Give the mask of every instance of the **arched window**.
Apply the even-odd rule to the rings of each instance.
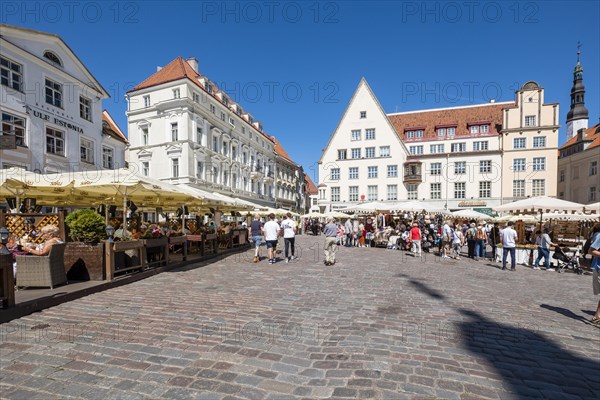
[[[45,51],[43,56],[45,58],[53,63],[58,65],[62,67],[63,65],[59,57],[54,53],[50,51]]]

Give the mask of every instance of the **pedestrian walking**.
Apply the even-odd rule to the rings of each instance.
[[[595,296],[600,295],[600,223],[598,223],[593,227],[590,246],[589,252],[592,256],[592,261],[591,268],[593,272],[593,292]],[[600,326],[600,301],[599,301],[595,314],[591,320],[593,324]]]
[[[275,220],[275,216],[272,212],[268,217],[268,222],[266,222],[263,228],[268,252],[269,264],[274,264],[276,261],[275,248],[276,250],[277,243],[281,228],[279,224]]]
[[[544,228],[543,233],[539,229],[536,233],[536,242],[538,254],[536,259],[533,265],[533,269],[540,270],[539,263],[543,256],[544,260],[544,264],[546,271],[553,271],[554,269],[550,267],[550,246],[556,246],[556,244],[552,242],[550,237],[548,228]]]
[[[295,237],[297,233],[297,225],[295,221],[291,218],[292,214],[288,212],[285,217],[281,224],[282,232],[283,230],[284,246],[286,264],[290,261],[295,259]],[[290,257],[289,249],[291,246],[291,255]]]
[[[464,237],[462,231],[459,229],[455,229],[453,233],[453,236],[452,247],[454,255],[454,259],[460,259],[460,255],[462,247],[464,244]]]
[[[489,241],[491,245],[492,249],[492,252],[490,260],[492,261],[496,261],[496,249],[498,244],[501,243],[499,225],[496,221],[491,229],[489,233]]]
[[[344,230],[345,230],[346,238],[345,247],[351,247],[352,245],[353,230],[353,226],[351,218],[348,218],[345,223]]]
[[[502,230],[501,234],[502,240],[503,249],[502,264],[502,270],[506,270],[507,255],[510,253],[511,258],[511,271],[516,271],[516,242],[518,239],[517,233],[513,228],[514,223],[511,221],[509,221],[506,228]]]
[[[338,226],[334,222],[333,218],[327,218],[327,224],[323,227],[323,232],[325,236],[324,245],[324,253],[325,257],[324,264],[330,266],[335,264],[335,258],[337,247],[336,243]]]
[[[479,223],[476,229],[475,238],[475,260],[478,260],[480,258],[485,258],[486,254],[486,244],[487,234],[485,229],[481,223]]]
[[[442,254],[442,258],[449,258],[450,245],[452,240],[452,229],[450,221],[446,221],[443,226],[441,232],[441,238],[440,245]]]
[[[262,242],[263,232],[263,224],[260,220],[260,215],[255,215],[253,220],[250,225],[249,229],[249,236],[254,244],[255,248],[255,253],[254,257],[253,262],[256,263],[260,261],[260,246]]]
[[[477,230],[475,224],[476,223],[471,223],[469,229],[467,229],[466,234],[467,243],[468,249],[468,257],[472,259],[475,259],[476,236]]]
[[[417,222],[415,222],[412,227],[410,231],[410,240],[411,238],[413,256],[416,257],[421,257],[422,253],[421,248],[421,244],[422,234]]]

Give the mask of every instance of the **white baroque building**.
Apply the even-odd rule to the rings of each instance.
[[[103,115],[102,100],[110,97],[106,91],[64,41],[58,35],[6,25],[0,25],[0,57],[1,83],[0,87],[2,122],[2,131],[0,151],[0,163],[2,168],[17,166],[30,170],[46,173],[124,167],[127,140],[115,124],[109,129],[105,129],[108,112]]]
[[[197,60],[178,57],[139,84],[127,94],[128,106],[129,162],[131,168],[138,168],[142,174],[175,184],[182,184],[239,198],[261,205],[272,206],[277,204],[291,207],[300,202],[296,197],[297,181],[303,182],[303,176],[297,176],[293,168],[301,168],[288,158],[277,153],[275,140],[264,132],[260,123],[205,76],[199,73]]]
[[[319,207],[321,211],[339,209],[365,201],[392,202],[406,200],[424,201],[434,207],[450,209],[475,208],[485,212],[498,205],[528,196],[542,195],[555,196],[558,140],[558,103],[544,104],[544,91],[536,82],[528,82],[516,92],[515,101],[386,114],[364,78],[360,82],[343,116],[322,155],[319,165]]]

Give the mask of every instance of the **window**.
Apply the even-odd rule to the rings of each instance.
[[[390,146],[381,146],[380,149],[380,157],[390,157]]]
[[[361,140],[361,130],[352,130],[351,133],[351,139],[352,141],[356,141]]]
[[[177,141],[178,139],[178,124],[176,123],[171,123],[171,141]]]
[[[219,177],[219,170],[217,166],[214,166],[212,170],[212,175],[213,173],[212,179],[213,183],[218,183]],[[259,186],[259,192],[260,190],[260,184]],[[252,190],[254,191],[254,187]],[[254,180],[253,183],[254,185]]]
[[[221,120],[224,121],[226,120],[226,116],[224,112],[221,112]]]
[[[378,167],[376,166],[369,166],[368,169],[368,178],[377,178],[378,176]]]
[[[387,200],[389,201],[393,201],[398,200],[397,191],[397,185],[393,184],[395,185],[387,185]]]
[[[349,201],[352,202],[357,202],[358,200],[358,186],[350,186],[349,189]]]
[[[534,157],[533,160],[533,168],[532,166],[533,171],[544,171],[545,169],[545,162],[546,158],[544,157]]]
[[[513,141],[513,145],[514,149],[525,149],[526,147],[526,138],[514,138]]]
[[[146,96],[143,96],[144,107],[146,108],[150,107],[150,96],[148,95],[144,95]]]
[[[358,179],[359,177],[359,168],[357,167],[350,167],[349,170],[349,179]]]
[[[456,128],[454,127],[449,127],[448,129],[447,127],[447,132],[446,132],[448,136],[452,136],[455,135]]]
[[[340,168],[332,168],[331,171],[331,180],[332,180],[336,181],[340,179]]]
[[[405,132],[406,136],[406,138],[410,139],[415,138],[422,138],[424,133],[424,131],[422,130],[411,130]]]
[[[513,172],[524,172],[525,170],[525,159],[523,158],[519,159],[514,159],[513,162]]]
[[[235,119],[234,121],[233,117],[229,117],[229,124],[233,126],[235,126]]]
[[[528,115],[530,116],[525,116],[525,126],[527,127],[531,127],[536,126],[536,116],[534,115]]]
[[[22,92],[23,90],[22,66],[2,56],[0,59],[0,81],[2,85],[6,86],[18,91]]]
[[[542,148],[546,147],[546,137],[544,136],[540,136],[538,137],[534,137],[533,140],[533,148]]]
[[[466,143],[462,142],[458,143],[452,143],[451,146],[451,152],[455,153],[464,152],[466,151]]]
[[[480,133],[488,133],[489,131],[489,125],[480,125],[479,128],[480,129]]]
[[[93,120],[91,118],[91,100],[86,98],[82,96],[80,96],[80,117],[85,120],[89,121]]]
[[[465,191],[466,183],[464,182],[455,182],[454,185],[454,198],[459,199],[464,199],[465,197]]]
[[[469,127],[471,135],[472,134],[476,134],[479,133],[480,129],[479,131],[479,126],[477,125],[473,125]]]
[[[94,148],[93,143],[92,141],[87,139],[81,138],[80,141],[80,160],[84,162],[90,163],[94,163]]]
[[[148,145],[149,141],[149,136],[148,129],[147,127],[143,127],[142,129],[141,127],[142,137],[142,145]]]
[[[237,160],[237,148],[236,146],[232,146],[231,151],[231,157],[233,160]]]
[[[387,177],[389,178],[393,178],[398,176],[398,169],[397,165],[388,165],[387,168]]]
[[[513,198],[516,198],[525,197],[525,180],[513,180]]]
[[[339,202],[340,200],[340,187],[332,187],[331,190],[331,201],[335,202]]]
[[[46,78],[45,81],[45,99],[46,103],[62,108],[62,85],[51,80]]]
[[[407,199],[410,200],[417,200],[418,196],[418,185],[416,184],[407,184]]]
[[[367,112],[365,111],[360,111],[360,118],[362,119],[366,118]]]
[[[219,152],[218,139],[217,137],[213,137],[213,144],[212,149],[213,151],[218,153]]]
[[[197,161],[196,168],[196,177],[199,179],[203,179],[204,169],[204,165],[203,161]]]
[[[454,173],[457,174],[465,174],[466,172],[466,162],[462,161],[464,162],[455,162],[454,167]]]
[[[43,55],[43,57],[55,64],[62,67],[63,65],[61,61],[56,54],[50,51],[45,51]]]
[[[238,183],[238,181],[237,174],[233,173],[232,176],[232,183],[231,181],[232,187],[233,189],[237,189]]]
[[[476,141],[474,142],[473,143],[473,151],[484,151],[489,149],[488,145],[488,141]]]
[[[179,159],[177,158],[173,158],[171,162],[172,169],[171,176],[173,178],[178,178],[179,176]]]
[[[338,160],[345,160],[347,157],[347,152],[344,148],[344,150],[338,150]]]
[[[211,113],[216,114],[216,108],[214,104],[210,104],[210,109]]]
[[[435,154],[444,153],[444,144],[432,144],[434,145],[430,145],[430,153]]]
[[[430,186],[430,195],[431,199],[441,199],[441,183],[431,183]]]
[[[597,190],[595,186],[593,186],[589,188],[588,198],[588,202],[593,202],[597,201]]]
[[[367,188],[367,200],[370,201],[376,201],[378,198],[378,189],[377,185],[369,185]]]
[[[491,160],[481,160],[479,164],[479,172],[482,173],[490,173],[492,169],[491,167],[492,163]]]
[[[140,164],[142,164],[142,172],[143,176],[149,176],[149,163],[148,161],[144,161]]]
[[[533,179],[532,182],[532,196],[544,196],[545,194],[545,179]]]
[[[480,182],[479,183],[479,197],[482,198],[490,198],[491,196],[491,181],[482,181]]]
[[[559,173],[559,180],[560,182],[564,182],[565,180],[565,171],[563,170],[562,169]]]
[[[173,89],[173,98],[175,99],[179,99],[180,97],[180,90],[178,87],[177,89]]]
[[[598,162],[596,161],[591,161],[589,167],[589,176],[593,176],[597,175],[598,171]]]
[[[437,128],[437,134],[439,137],[443,137],[446,136],[447,130],[446,128]]]
[[[197,93],[193,92],[192,95],[193,100],[195,103],[199,103],[200,101],[200,97]]]
[[[376,136],[375,131],[375,129],[366,129],[365,135],[365,139],[368,140],[375,140]]]
[[[103,168],[109,169],[113,169],[114,167],[114,151],[112,148],[104,147],[102,148],[103,164]]]
[[[203,135],[203,131],[202,127],[197,127],[196,134],[196,141],[199,145],[200,144],[202,143]]]
[[[441,175],[442,169],[442,163],[431,163],[430,171],[431,175]]]
[[[365,158],[374,158],[375,156],[375,147],[369,147],[365,148]]]
[[[46,129],[46,137],[47,153],[64,156],[64,132],[48,127]]]
[[[360,159],[361,157],[361,149],[359,148],[353,148],[355,149],[351,149],[351,158],[354,159]]]
[[[15,141],[17,146],[25,146],[25,119],[8,113],[2,112],[2,135],[8,135],[15,136]]]
[[[420,146],[410,146],[409,149],[411,155],[418,155],[423,154],[423,150],[424,146],[422,145],[418,145]]]

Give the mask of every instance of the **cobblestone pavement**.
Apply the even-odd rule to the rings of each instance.
[[[0,326],[0,397],[8,399],[54,399],[73,398],[98,399],[221,399],[356,398],[397,399],[414,398],[473,399],[477,398],[506,399],[539,398],[557,399],[600,398],[600,329],[588,322],[598,301],[592,294],[591,277],[538,271],[518,265],[516,272],[501,271],[495,263],[446,260],[429,255],[419,260],[394,249],[340,248],[335,266],[323,266],[322,237],[299,236],[299,259],[289,262],[251,264],[251,251],[231,256],[204,267],[177,270],[73,301]]]

